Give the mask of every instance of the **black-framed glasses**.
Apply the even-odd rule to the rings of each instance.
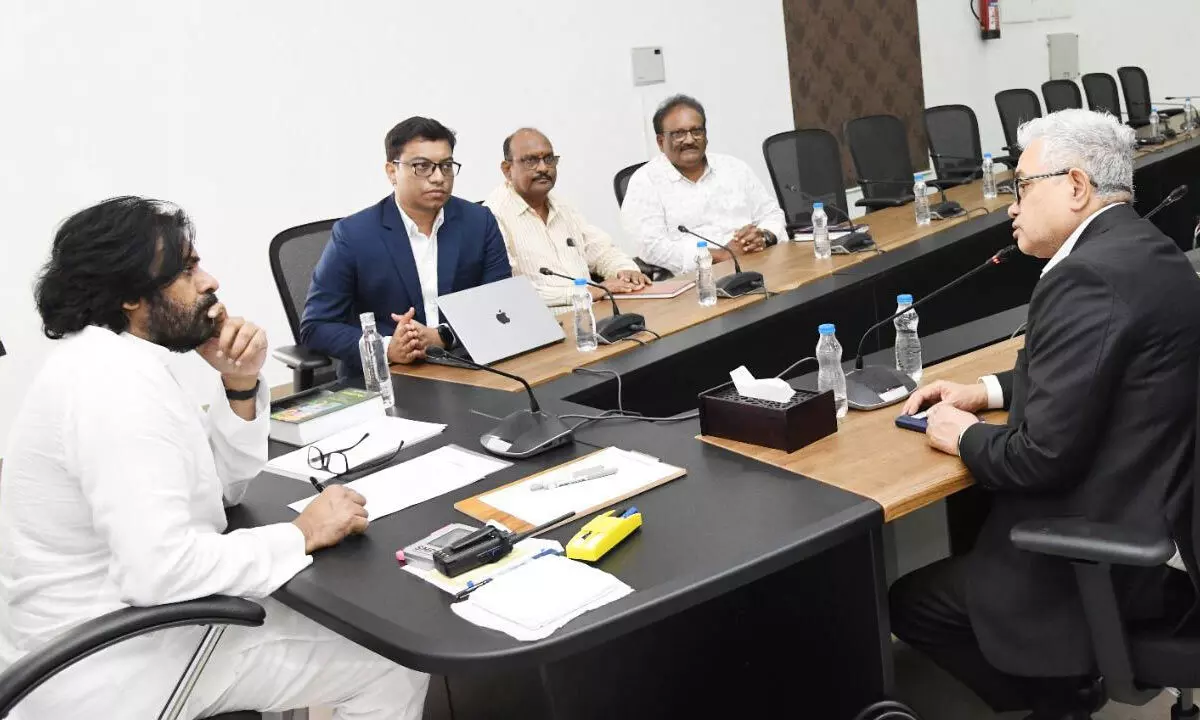
[[[426,159],[420,158],[408,162],[397,160],[392,162],[398,165],[403,165],[409,167],[415,176],[423,178],[431,176],[435,168],[441,171],[443,177],[455,177],[461,170],[462,164],[451,159],[436,163]]]
[[[668,131],[664,133],[672,142],[680,142],[690,135],[693,138],[697,140],[704,140],[706,137],[706,128],[702,126],[700,127]]]
[[[551,155],[533,156],[526,156],[516,159],[526,170],[535,170],[543,161],[548,168],[556,168],[561,158],[559,155],[549,154]]]
[[[335,479],[353,472],[357,473],[382,466],[392,461],[404,446],[403,440],[394,450],[367,462],[351,467],[347,453],[360,445],[370,436],[369,431],[351,445],[337,450],[323,451],[314,445],[308,449],[308,464],[312,469],[331,473]]]
[[[1038,180],[1067,175],[1072,171],[1069,168],[1056,171],[1026,176],[1015,177],[1013,182],[1014,192],[1014,203],[1018,205],[1020,204],[1022,193],[1027,186]]]

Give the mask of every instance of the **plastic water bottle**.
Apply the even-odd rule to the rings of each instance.
[[[811,217],[814,253],[817,260],[829,259],[831,255],[831,248],[828,224],[828,218],[824,210],[823,202],[814,202]]]
[[[596,323],[592,307],[593,301],[585,279],[577,278],[574,282],[572,301],[577,351],[588,352],[596,350],[598,346],[598,341],[596,331]]]
[[[697,246],[696,262],[697,270],[697,287],[700,306],[712,306],[716,304],[717,300],[715,281],[712,268],[712,258],[705,241],[698,241]]]
[[[931,214],[926,185],[919,173],[913,175],[915,181],[913,190],[914,198],[914,208],[916,224],[919,226],[929,225],[931,221]]]
[[[365,386],[367,390],[379,393],[383,401],[385,411],[391,409],[395,404],[393,387],[383,338],[376,329],[376,323],[373,312],[360,313],[360,323],[362,330],[359,346]]]
[[[839,420],[845,417],[848,409],[846,392],[846,376],[841,364],[842,348],[836,337],[834,324],[828,323],[819,326],[819,339],[816,349],[816,356],[819,365],[818,378],[818,392],[833,390],[836,408],[836,415]]]
[[[991,153],[984,153],[982,164],[983,198],[986,200],[994,199],[998,197],[997,185],[994,172],[994,165]]]
[[[1150,136],[1155,139],[1162,138],[1161,131],[1160,116],[1159,118],[1157,107],[1152,107],[1149,117]]]
[[[1190,97],[1186,97],[1184,107],[1184,117],[1182,130],[1188,134],[1197,129],[1195,117],[1195,110]]]
[[[921,346],[917,331],[919,319],[916,310],[909,310],[894,320],[896,334],[894,347],[897,370],[908,375],[915,381],[919,383],[922,376],[922,357]],[[899,294],[897,298],[897,313],[913,305],[913,297],[909,294]]]

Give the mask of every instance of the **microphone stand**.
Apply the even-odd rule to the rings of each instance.
[[[1185,184],[1177,187],[1162,201],[1154,208],[1143,216],[1143,219],[1151,219],[1162,210],[1186,196],[1189,187]]]
[[[588,285],[602,290],[611,304],[612,310],[612,316],[596,321],[596,330],[598,335],[610,344],[645,330],[645,318],[641,314],[620,312],[613,294],[609,289],[600,284],[585,279]],[[571,276],[553,271],[545,267],[539,269],[540,274],[575,281]]]
[[[463,358],[455,359],[479,370],[484,370],[521,383],[529,398],[529,408],[516,411],[503,418],[499,425],[480,436],[480,443],[489,452],[503,457],[521,459],[530,457],[573,441],[573,429],[556,416],[542,411],[531,386],[524,378],[504,371]],[[430,346],[425,351],[428,356],[443,359],[448,355],[442,347]]]
[[[679,232],[692,235],[729,253],[735,266],[735,273],[721,278],[715,284],[719,295],[723,297],[732,298],[748,294],[763,288],[765,282],[762,274],[755,271],[742,271],[736,254],[724,244],[712,240],[692,231],[682,224],[677,227]]]

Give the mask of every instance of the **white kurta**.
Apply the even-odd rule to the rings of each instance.
[[[59,343],[31,385],[11,435],[0,482],[0,668],[84,621],[126,606],[148,606],[219,594],[263,599],[311,562],[302,532],[293,524],[283,523],[225,534],[225,504],[237,503],[266,461],[269,397],[264,383],[257,399],[257,419],[248,422],[233,414],[216,375],[207,412],[194,406],[169,369],[170,351],[136,337],[91,326]],[[177,628],[128,641],[98,654],[61,673],[20,704],[18,716],[29,719],[86,716],[109,718],[156,717],[204,632],[199,628]],[[204,672],[196,701],[209,704],[211,697],[237,684],[236,663],[212,661]],[[240,633],[218,647],[227,654],[245,650]],[[269,612],[284,612],[278,604],[268,603]],[[309,636],[324,631],[310,622]],[[308,622],[297,616],[276,621]],[[291,641],[304,638],[293,627]]]

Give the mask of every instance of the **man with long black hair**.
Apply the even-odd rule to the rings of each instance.
[[[0,668],[82,623],[125,606],[152,606],[217,594],[262,598],[267,620],[261,628],[229,628],[189,700],[189,719],[235,710],[279,711],[322,704],[337,705],[340,718],[420,718],[428,676],[390,663],[266,597],[311,562],[310,554],[367,528],[364,498],[342,486],[329,487],[292,522],[226,533],[225,505],[238,503],[266,460],[269,396],[260,374],[268,346],[264,331],[250,321],[230,315],[217,297],[218,282],[200,267],[191,220],[174,204],[123,196],[78,212],[59,228],[35,292],[46,335],[59,343],[32,383],[15,423],[0,485]],[[200,640],[201,628],[176,628],[130,641],[90,657],[60,674],[22,701],[21,718],[154,717],[162,707]],[[211,399],[205,411],[195,406],[170,367],[171,354],[194,351],[212,366]]]

